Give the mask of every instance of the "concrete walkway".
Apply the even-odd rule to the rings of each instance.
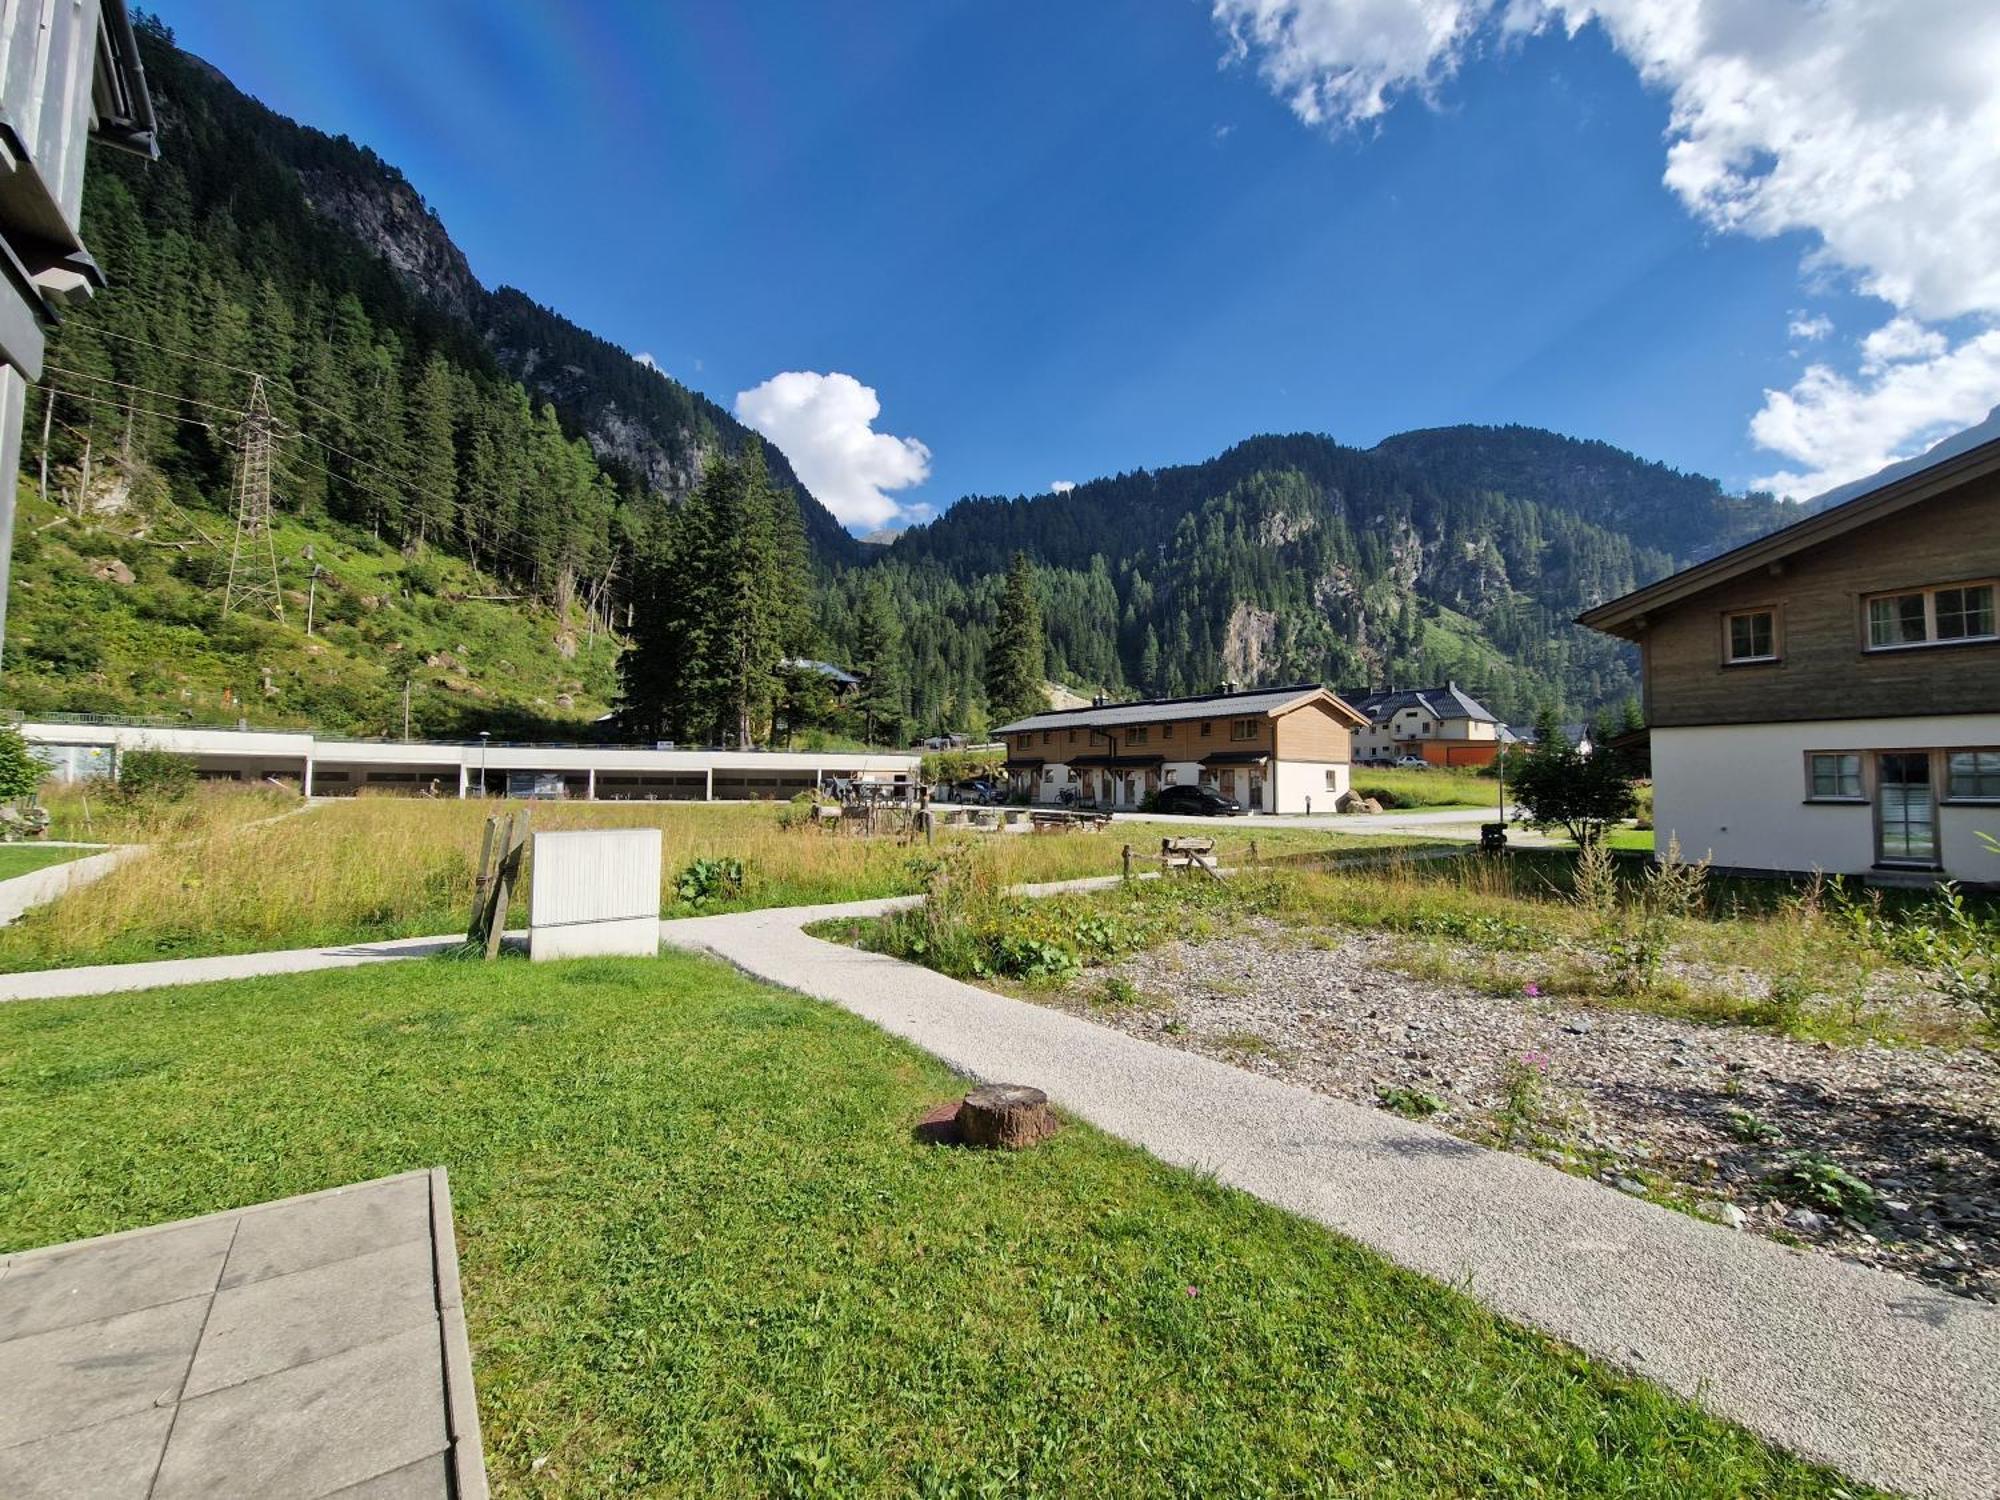
[[[361,1496],[482,1500],[487,1494],[445,1174],[431,1170],[0,1258],[0,1467],[0,1492],[14,1500],[167,1500],[171,1497]]]
[[[94,882],[129,860],[145,852],[145,845],[125,845],[107,848],[103,852],[49,866],[0,882],[0,926],[10,925],[26,912]],[[53,847],[104,847],[61,844]],[[30,847],[51,847],[46,843]]]
[[[257,953],[51,969],[0,975],[0,1002],[64,998],[339,968],[433,956],[465,942],[464,933],[437,936]]]
[[[1062,1108],[1175,1164],[1197,1169],[1371,1246],[1399,1263],[1464,1289],[1491,1307],[1697,1400],[1786,1448],[1880,1486],[1960,1500],[1989,1500],[2000,1492],[2000,1309],[1933,1291],[1904,1279],[1707,1224],[1510,1154],[1491,1152],[1384,1112],[1347,1104],[882,957],[811,938],[799,929],[817,918],[874,914],[895,903],[876,902],[693,919],[665,924],[670,945],[717,954],[753,976],[838,1004],[929,1051],[971,1078],[1039,1085]]]

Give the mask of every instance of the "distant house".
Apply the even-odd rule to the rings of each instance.
[[[1056,803],[1067,797],[1085,806],[1136,809],[1149,794],[1172,785],[1208,785],[1260,812],[1304,812],[1309,798],[1324,812],[1349,788],[1350,731],[1365,722],[1357,711],[1320,684],[1090,706],[1032,715],[1001,727],[994,736],[1006,744],[1010,790],[1037,802]]]
[[[0,398],[0,598],[2,632],[26,386],[42,375],[46,330],[58,323],[58,309],[85,301],[105,280],[79,236],[86,140],[151,157],[156,155],[154,114],[124,0],[61,0],[57,3],[7,5],[0,13],[0,152],[6,164],[0,179]]]
[[[1353,759],[1368,762],[1417,756],[1437,766],[1481,766],[1492,763],[1505,739],[1498,719],[1451,681],[1441,687],[1349,693],[1343,696],[1367,721],[1353,733]]]
[[[1950,878],[2000,882],[2000,856],[1980,836],[2000,837],[2000,469],[2000,440],[1991,440],[1912,469],[1906,465],[1787,528],[1588,611],[1580,623],[1639,643],[1659,845],[1672,835],[1687,855],[1740,869],[1853,874],[1894,881]]]
[[[862,678],[834,664],[818,660],[799,658],[787,658],[780,665],[786,669],[817,673],[827,679],[836,698],[843,698],[861,685]]]

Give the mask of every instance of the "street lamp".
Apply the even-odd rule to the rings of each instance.
[[[483,800],[488,794],[487,771],[487,749],[490,738],[490,730],[480,730],[479,735],[481,743],[481,763],[480,794]]]

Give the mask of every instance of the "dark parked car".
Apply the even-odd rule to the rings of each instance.
[[[999,805],[1005,802],[1007,797],[1006,790],[989,778],[980,777],[955,782],[949,789],[951,800],[958,803],[976,805]]]
[[[1179,785],[1163,788],[1157,795],[1154,808],[1161,813],[1209,816],[1230,816],[1243,814],[1243,807],[1239,801],[1224,796],[1211,788],[1193,785]]]

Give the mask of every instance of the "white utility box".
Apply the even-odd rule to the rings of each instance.
[[[662,865],[662,832],[652,828],[534,833],[533,837],[529,953],[534,961],[584,956],[655,956],[659,950]]]

